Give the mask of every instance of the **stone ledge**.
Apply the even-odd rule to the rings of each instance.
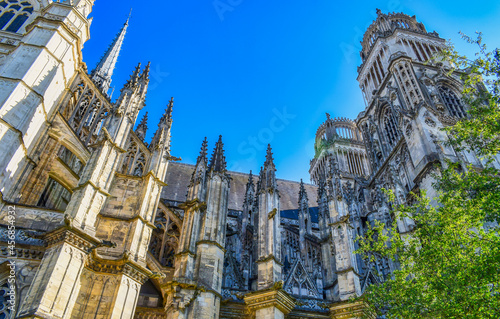
[[[290,313],[295,307],[295,299],[292,297],[282,289],[274,290],[276,289],[269,289],[267,290],[258,291],[247,294],[244,298],[246,304],[247,304],[249,311],[254,312],[259,309],[274,307],[278,309],[286,315]]]
[[[343,302],[334,304],[329,307],[330,311],[330,319],[357,319],[364,318],[364,311],[367,307],[366,303],[359,301],[354,302]]]

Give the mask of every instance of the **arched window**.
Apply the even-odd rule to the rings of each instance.
[[[16,0],[2,0],[0,3],[0,30],[12,32],[18,32],[33,12],[34,8],[28,1]]]
[[[129,142],[129,146],[122,165],[121,173],[131,175],[138,176],[142,176],[146,167],[147,158],[146,155],[140,148],[135,141],[131,139]]]
[[[453,90],[452,90],[448,87],[444,86],[440,86],[438,87],[439,93],[440,93],[445,105],[449,111],[450,115],[454,116],[458,118],[462,118],[466,116],[463,106],[460,100]]]
[[[399,139],[399,132],[397,126],[397,122],[395,117],[391,109],[387,107],[384,112],[383,121],[383,128],[384,126],[385,133],[387,140],[390,145],[394,145]]]

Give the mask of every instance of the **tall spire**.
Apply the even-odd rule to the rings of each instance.
[[[111,85],[111,79],[122,47],[129,23],[130,14],[122,28],[113,41],[95,69],[91,72],[91,78],[102,91],[106,95]]]
[[[224,154],[222,139],[222,136],[220,135],[212,156],[211,161],[209,167],[210,171],[221,172],[225,172],[226,170],[226,162]]]

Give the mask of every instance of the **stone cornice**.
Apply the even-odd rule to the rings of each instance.
[[[222,245],[215,241],[207,240],[201,240],[196,243],[197,247],[199,245],[206,244],[215,246],[219,248],[220,248],[225,254],[226,250]]]
[[[274,307],[280,310],[283,314],[288,315],[295,307],[295,302],[297,301],[282,289],[272,289],[263,290],[254,292],[247,294],[244,298],[246,304],[247,304],[249,311],[254,312],[257,310],[267,308]]]
[[[97,186],[92,182],[89,180],[84,183],[79,185],[75,188],[73,190],[74,193],[76,191],[83,188],[88,185],[92,186],[96,191],[102,194],[106,197],[112,196],[108,193],[108,192]]]
[[[193,199],[195,200],[187,201],[179,205],[179,208],[181,208],[185,210],[196,211],[196,210],[201,211],[205,211],[207,207],[207,206],[206,202],[202,202],[198,199]]]
[[[120,221],[133,222],[137,220],[139,220],[146,225],[153,229],[157,229],[157,227],[151,222],[139,215],[132,217],[128,218],[124,217],[115,216],[107,214],[103,214],[102,212],[98,215],[101,217],[105,219],[117,220]]]
[[[127,151],[113,141],[113,139],[110,134],[106,127],[103,127],[101,131],[102,132],[101,139],[96,141],[96,142],[88,146],[90,148],[95,148],[102,145],[106,142],[107,142],[112,146],[120,153],[126,153]]]
[[[186,250],[183,251],[178,253],[174,255],[175,257],[180,256],[178,257],[186,255],[190,256],[194,258],[196,257],[196,254],[191,252],[192,251]]]
[[[118,260],[111,260],[105,259],[99,256],[94,251],[90,257],[86,266],[95,272],[119,275],[120,274],[126,275],[140,283],[143,284],[150,278],[157,276],[157,275],[146,268],[133,261],[129,259],[126,253],[123,258]]]
[[[258,263],[264,263],[273,260],[278,264],[282,266],[283,264],[272,254],[269,255],[264,257],[262,257],[255,262]]]
[[[354,302],[343,302],[334,304],[329,307],[330,311],[330,318],[335,319],[342,319],[361,318],[365,318],[364,313],[367,306],[365,302],[359,301]],[[376,318],[373,316],[368,316],[366,318]]]
[[[343,216],[342,216],[337,219],[337,220],[332,223],[327,224],[330,226],[336,226],[340,224],[349,224],[350,220],[350,214],[347,215]]]
[[[350,272],[352,272],[359,277],[361,277],[361,275],[355,271],[355,269],[351,266],[347,268],[342,270],[339,270],[335,273],[338,275]]]
[[[102,244],[100,240],[77,229],[72,227],[71,225],[66,225],[48,233],[44,235],[44,239],[48,247],[64,242],[69,244],[77,248],[86,253],[90,252],[94,248]]]

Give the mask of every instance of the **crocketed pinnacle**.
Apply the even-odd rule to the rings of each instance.
[[[299,204],[305,200],[305,201],[309,201],[308,200],[307,192],[306,192],[304,184],[302,178],[300,183],[299,198]]]
[[[209,167],[210,171],[217,172],[226,172],[227,168],[225,167],[227,166],[226,161],[224,154],[224,152],[222,140],[222,136],[220,134],[219,138],[218,142],[217,142],[213,153]]]
[[[268,144],[268,146],[266,156],[266,160],[264,165],[265,167],[274,166],[274,161],[273,156],[272,149],[270,144]]]
[[[250,171],[249,177],[248,181],[246,185],[246,191],[244,201],[244,203],[252,203],[254,199],[255,188],[252,171]]]
[[[205,164],[207,161],[207,160],[208,142],[206,137],[205,137],[201,147],[200,153],[197,160],[197,164],[203,161],[204,161]]]
[[[141,121],[138,125],[135,131],[136,133],[136,134],[140,140],[144,141],[148,127],[147,125],[148,117],[148,112],[145,112],[145,113]]]
[[[167,120],[171,120],[172,118],[172,112],[174,103],[174,99],[175,98],[171,97],[171,100],[170,100],[166,110],[166,118]]]

